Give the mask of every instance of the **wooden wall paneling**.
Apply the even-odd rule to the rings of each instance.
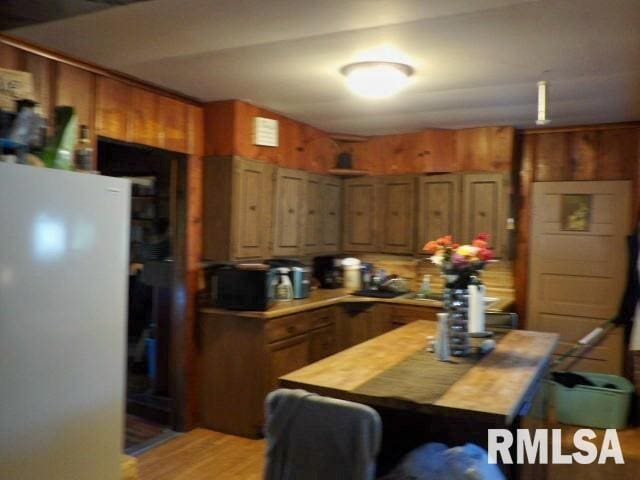
[[[0,43],[0,68],[10,69],[15,70],[24,70],[24,52],[21,50],[10,45]]]
[[[162,96],[158,96],[158,121],[160,129],[160,146],[167,150],[179,152],[186,152],[188,143],[188,131],[187,104],[181,101],[168,97]]]
[[[208,156],[229,156],[234,154],[235,148],[234,140],[235,126],[235,101],[230,100],[228,101],[212,102],[205,105],[203,109],[204,123],[204,154]]]
[[[517,187],[516,204],[518,221],[516,225],[516,249],[514,265],[515,308],[522,328],[526,328],[527,322],[526,314],[527,310],[528,280],[529,245],[530,220],[531,202],[531,190],[534,176],[536,148],[536,135],[529,135],[520,137],[521,153],[514,167],[518,170],[519,180]]]
[[[571,179],[576,180],[592,180],[596,179],[596,170],[598,159],[598,132],[594,131],[580,131],[569,134],[569,167],[571,174]]]
[[[413,159],[412,172],[419,173],[439,173],[454,172],[459,170],[455,157],[454,152],[455,132],[450,130],[427,129],[412,135],[415,139],[413,146]]]
[[[603,130],[599,132],[598,152],[597,155],[598,160],[595,177],[600,180],[610,180],[631,179],[635,177],[638,164],[638,145],[640,138],[639,134],[640,128],[624,128],[626,129],[608,130]]]
[[[483,169],[490,170],[505,171],[510,172],[512,168],[513,160],[515,149],[515,128],[508,126],[500,126],[498,127],[489,127],[490,140],[491,146],[491,156],[486,164],[491,168],[484,167]]]
[[[96,132],[96,79],[94,74],[85,70],[69,65],[61,63],[55,63],[55,83],[54,98],[53,102],[55,106],[70,106],[74,107],[78,118],[78,125],[88,125],[92,145],[94,149],[94,156],[93,163],[95,168],[97,164]]]
[[[125,83],[111,78],[98,76],[96,86],[96,126],[97,134],[103,136],[123,141],[128,141],[128,112],[131,105],[131,86]]]
[[[155,93],[136,87],[130,87],[130,105],[127,114],[127,141],[152,146],[160,146],[158,135],[158,97]]]
[[[188,125],[187,129],[188,139],[187,150],[189,154],[201,156],[204,154],[204,110],[202,107],[193,105],[187,105],[188,113]]]
[[[551,133],[537,136],[535,140],[536,144],[536,151],[534,177],[533,181],[559,181],[571,178],[569,156],[569,134],[565,133]]]
[[[455,154],[457,167],[462,171],[510,171],[514,152],[515,128],[507,126],[485,127],[456,130],[455,135]]]
[[[234,188],[237,182],[233,176],[241,173],[234,174],[233,157],[205,157],[202,162],[202,258],[206,260],[230,260],[232,256],[232,215],[237,214],[236,208],[233,204]]]
[[[44,57],[26,52],[24,54],[24,66],[25,70],[33,74],[34,92],[36,99],[40,105],[42,115],[49,119],[49,126],[51,126],[53,117],[53,100],[54,78],[54,71],[55,67],[54,62]]]
[[[187,160],[187,192],[188,192],[187,205],[187,271],[196,271],[200,269],[200,264],[202,257],[202,243],[203,185],[203,158],[198,155],[190,155]]]

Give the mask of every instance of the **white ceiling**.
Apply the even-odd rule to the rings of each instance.
[[[412,131],[427,127],[457,128],[486,125],[533,126],[536,114],[536,81],[549,80],[552,125],[563,125],[640,120],[640,0],[153,0],[15,30],[11,34],[207,101],[236,98],[263,106],[328,131],[368,135]],[[388,52],[400,51],[416,71],[408,88],[392,98],[381,100],[361,99],[348,91],[338,70],[345,64],[370,56],[367,52],[383,47]]]

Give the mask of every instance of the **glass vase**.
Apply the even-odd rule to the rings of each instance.
[[[471,351],[470,337],[468,331],[468,302],[469,296],[468,292],[469,278],[464,275],[459,275],[445,274],[446,285],[443,294],[443,307],[449,318],[449,337],[450,355],[460,357],[469,355]]]

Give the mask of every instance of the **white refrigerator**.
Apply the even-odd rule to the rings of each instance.
[[[129,234],[130,187],[129,181],[116,178],[0,163],[0,480],[113,480],[121,478],[120,459],[123,447],[126,326]]]

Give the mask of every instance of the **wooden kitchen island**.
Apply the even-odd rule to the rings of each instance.
[[[435,355],[425,349],[427,336],[435,335],[437,325],[428,321],[416,321],[281,377],[280,386],[288,388],[298,388],[332,397],[370,405],[378,410],[384,420],[383,447],[380,461],[392,466],[408,451],[428,441],[439,441],[452,446],[472,442],[486,448],[488,428],[518,428],[519,416],[526,414],[535,394],[539,391],[558,340],[558,334],[519,330],[497,334],[497,348],[483,357],[478,353],[462,358],[454,358],[449,362],[439,362]],[[504,468],[509,477],[516,477],[515,469]]]
[[[417,300],[403,297],[387,299],[354,296],[344,289],[331,290],[314,290],[309,298],[287,302],[277,302],[267,311],[235,311],[209,307],[201,307],[198,330],[199,359],[199,410],[201,423],[208,428],[218,431],[253,438],[261,437],[264,421],[264,400],[267,393],[278,387],[279,377],[417,320],[426,320],[435,327],[436,314],[441,311],[441,301]],[[507,309],[512,300],[504,297],[495,308]],[[419,341],[424,345],[424,334]]]

